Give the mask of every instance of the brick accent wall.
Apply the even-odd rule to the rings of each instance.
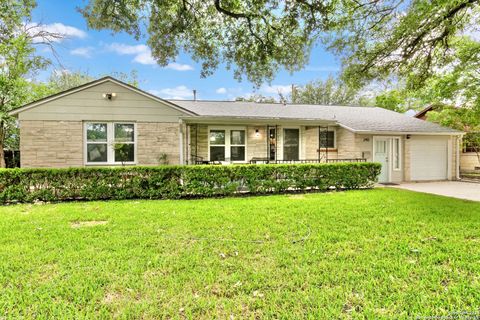
[[[21,167],[77,167],[83,165],[83,127],[81,121],[44,121],[20,120],[20,141]]]
[[[140,122],[137,122],[137,163],[140,165],[159,165],[159,160],[158,159],[160,155],[166,153],[168,164],[179,164],[179,124],[175,123]]]

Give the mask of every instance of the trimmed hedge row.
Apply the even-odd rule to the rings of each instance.
[[[230,195],[243,192],[254,194],[279,193],[291,190],[316,190],[368,188],[372,186],[380,172],[380,165],[375,163],[338,163],[334,164],[298,164],[276,165],[240,165],[218,166],[169,166],[147,167],[89,168],[45,169],[6,169],[0,171],[0,203],[21,202],[77,200],[132,199],[175,199],[187,197],[206,197]]]

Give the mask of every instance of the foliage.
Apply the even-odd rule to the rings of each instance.
[[[184,197],[206,197],[232,195],[242,190],[248,190],[251,194],[278,193],[290,190],[328,190],[332,187],[350,189],[370,187],[375,182],[380,171],[380,165],[375,163],[340,163],[334,164],[270,165],[200,166],[170,166],[148,167],[44,169],[7,169],[0,171],[0,202],[31,202],[36,200],[55,201],[78,199],[96,200],[103,199],[129,199],[136,198],[159,199],[172,199]]]
[[[266,96],[265,96],[261,94],[253,94],[247,97],[238,97],[234,100],[237,101],[255,102],[260,103],[275,103],[277,102],[274,97]],[[283,97],[279,94],[280,95],[280,99]]]
[[[168,165],[169,163],[168,156],[169,155],[165,153],[161,153],[158,157],[158,161],[160,165]]]
[[[291,72],[301,69],[309,60],[309,55],[313,46],[322,42],[335,53],[343,57],[347,78],[360,87],[366,80],[383,78],[393,73],[403,76],[412,75],[415,84],[421,83],[434,69],[443,65],[454,36],[477,24],[479,10],[479,0],[414,0],[407,3],[402,0],[361,0],[291,1],[264,0],[260,1],[220,0],[201,1],[181,0],[164,1],[144,0],[91,0],[82,11],[92,29],[110,29],[116,32],[125,31],[138,39],[148,34],[148,44],[151,48],[153,57],[162,65],[166,65],[182,51],[190,53],[194,59],[202,61],[202,76],[210,75],[219,65],[224,64],[229,68],[234,67],[234,75],[238,80],[244,76],[257,85],[266,80],[271,80],[281,67]]]
[[[32,28],[27,26],[31,16],[31,12],[35,5],[35,1],[31,0],[8,0],[0,2],[0,167],[5,167],[5,163],[3,151],[5,147],[10,148],[15,148],[15,135],[19,135],[15,131],[15,121],[8,114],[9,111],[21,105],[29,94],[29,83],[25,78],[34,74],[37,70],[42,69],[50,62],[44,58],[35,54],[35,49],[33,43],[33,39],[40,38],[46,43],[50,35],[43,32],[37,32]],[[7,140],[14,138],[12,142]]]
[[[456,129],[461,131],[470,132],[463,137],[464,143],[468,144],[473,149],[477,156],[479,164],[480,162],[480,108],[476,107],[472,108],[468,107],[453,107],[447,105],[427,113],[427,120],[438,123],[441,125]]]
[[[30,83],[30,88],[31,96],[25,100],[32,101],[38,100],[47,96],[51,95],[74,88],[108,75],[133,86],[138,87],[139,82],[138,77],[138,72],[133,69],[130,73],[118,72],[113,72],[110,74],[105,74],[97,76],[91,76],[88,72],[76,71],[68,71],[64,70],[62,71],[54,70],[51,74],[47,82],[34,82]]]
[[[354,89],[347,84],[332,77],[330,77],[325,80],[318,80],[310,82],[303,86],[294,88],[296,89],[292,93],[292,102],[300,104],[309,104],[332,105],[358,105],[362,104],[362,97],[358,94],[358,90]]]
[[[313,319],[358,319],[461,318],[460,313],[467,318],[477,312],[480,298],[479,262],[480,203],[390,188],[368,190],[298,195],[278,195],[242,198],[158,201],[106,201],[0,206],[0,299],[1,313],[8,319],[112,319]]]
[[[437,72],[451,64],[452,48],[455,44],[458,35],[467,33],[477,26],[479,14],[479,0],[416,0],[405,3],[401,1],[393,0],[391,1],[371,1],[371,7],[364,2],[365,8],[357,13],[352,13],[351,19],[347,19],[336,27],[338,32],[333,35],[330,43],[335,52],[344,57],[343,63],[346,68],[342,76],[351,83],[360,86],[374,79],[380,80],[396,76],[407,80],[407,89],[417,89],[422,87],[425,81]],[[474,61],[476,57],[472,56],[468,59]],[[361,16],[365,19],[356,19]]]

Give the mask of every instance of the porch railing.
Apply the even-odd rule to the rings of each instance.
[[[248,162],[251,164],[289,164],[312,163],[328,163],[351,162],[366,162],[366,158],[356,158],[334,159],[310,159],[288,160],[272,160],[264,158],[253,158]]]
[[[311,159],[289,160],[271,160],[267,158],[253,157],[249,162],[249,164],[290,164],[313,163],[329,163],[352,162],[366,162],[366,158],[354,158],[332,159]],[[220,161],[210,161],[198,156],[192,156],[192,164],[201,165],[220,165],[223,163]]]

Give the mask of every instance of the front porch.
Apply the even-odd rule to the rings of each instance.
[[[366,162],[369,155],[362,152],[358,152],[354,145],[354,138],[353,134],[333,123],[322,123],[316,126],[310,123],[248,124],[237,124],[233,125],[213,123],[187,123],[185,127],[186,153],[185,160],[186,164],[209,164],[213,165],[232,164],[271,164],[316,163],[357,162]]]

